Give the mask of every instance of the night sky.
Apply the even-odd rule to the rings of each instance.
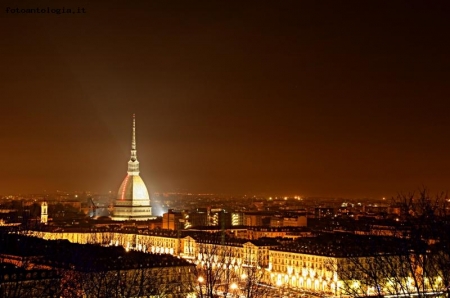
[[[170,192],[347,197],[388,197],[425,186],[436,192],[450,190],[450,4],[445,1],[173,1],[74,1],[0,1],[0,82],[1,106],[0,129],[0,194],[53,192],[57,190],[72,191],[116,192],[125,176],[130,153],[132,113],[136,114],[138,159],[141,164],[141,175],[151,192]],[[7,13],[7,8],[85,8],[85,14]]]

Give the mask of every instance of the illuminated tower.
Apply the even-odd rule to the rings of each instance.
[[[43,224],[47,224],[48,218],[48,206],[47,202],[42,202],[41,205],[41,215],[40,222]]]
[[[131,157],[128,163],[128,172],[119,189],[117,197],[113,208],[112,219],[121,221],[128,220],[144,220],[153,219],[149,195],[145,184],[139,174],[139,163],[137,159],[136,140],[136,135],[135,117],[133,114],[132,142],[131,147]]]

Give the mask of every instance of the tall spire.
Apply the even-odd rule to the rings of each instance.
[[[137,160],[136,149],[136,140],[135,133],[136,129],[135,128],[135,114],[133,114],[133,119],[132,136],[131,154],[131,159],[132,161],[136,161]]]
[[[114,203],[111,219],[119,221],[130,220],[147,220],[153,218],[149,194],[144,182],[139,174],[139,161],[137,160],[136,149],[136,123],[135,116],[133,113],[132,124],[131,152],[131,156],[128,162],[128,174],[124,179],[118,191],[118,195]]]
[[[135,118],[135,114],[133,114],[133,118],[132,135],[131,154],[130,160],[128,163],[128,174],[131,175],[139,175],[139,163],[137,160],[136,140],[136,136],[135,135],[136,131]]]

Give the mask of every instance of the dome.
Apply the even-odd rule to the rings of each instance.
[[[119,189],[117,197],[117,203],[121,203],[120,202],[133,205],[133,206],[144,205],[149,205],[150,200],[147,188],[142,178],[138,175],[127,175],[123,181]]]
[[[132,144],[131,157],[128,163],[128,172],[119,189],[118,194],[113,209],[112,220],[145,220],[152,219],[152,212],[150,203],[150,199],[146,185],[139,175],[139,163],[137,159],[135,133],[135,120],[133,114],[133,125]]]

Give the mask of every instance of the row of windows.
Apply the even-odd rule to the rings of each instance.
[[[307,261],[316,262],[322,262],[327,258],[311,256],[296,254],[273,252],[271,254],[274,259],[280,258],[283,259],[291,259]]]
[[[114,211],[115,215],[119,215],[125,213],[134,213],[132,214],[140,213],[149,212],[152,210],[150,209],[124,209],[120,208],[119,210],[118,208]]]

